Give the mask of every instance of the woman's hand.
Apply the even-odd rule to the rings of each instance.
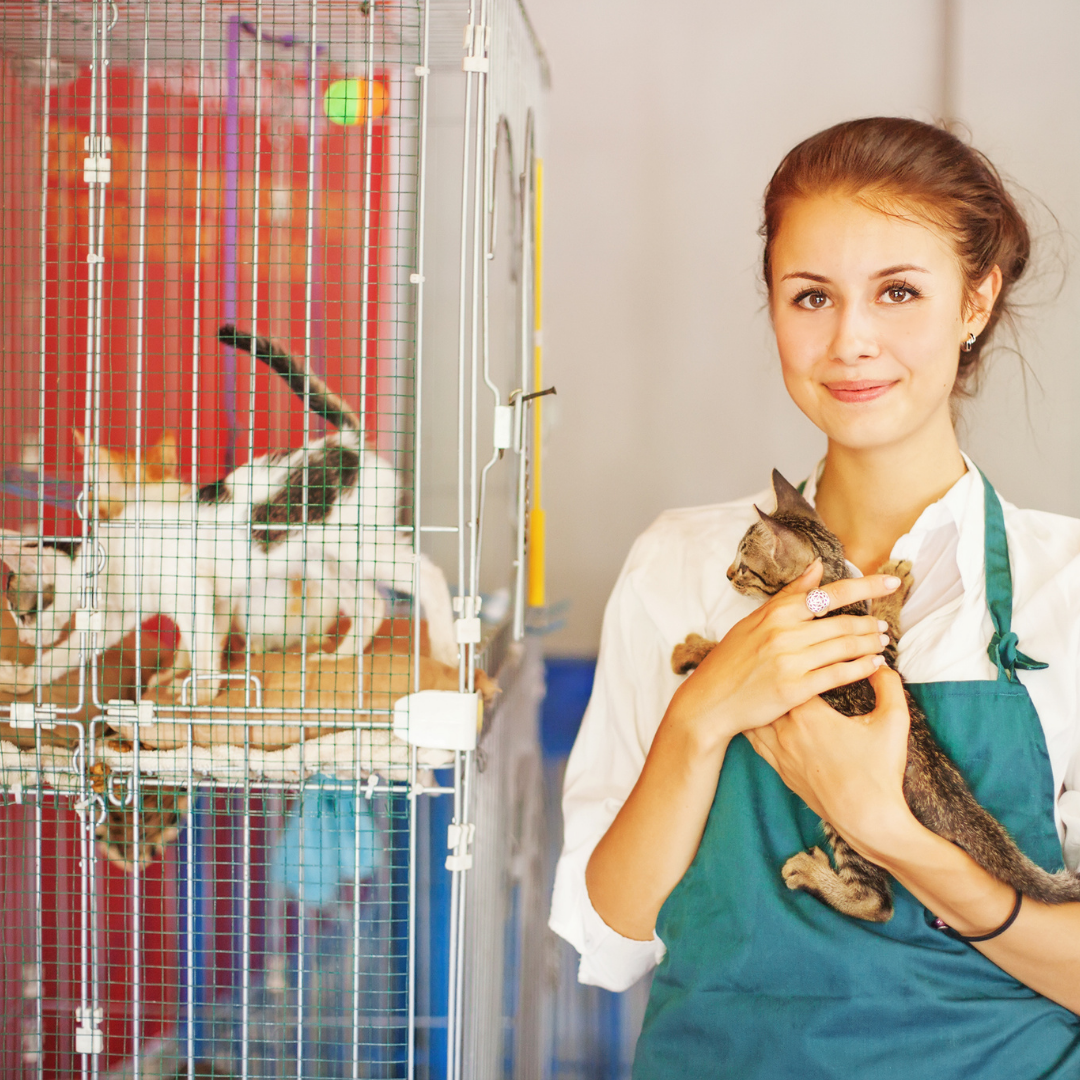
[[[786,785],[804,800],[812,810],[835,827],[864,857],[879,862],[915,822],[902,793],[910,718],[900,675],[884,666],[869,676],[877,698],[876,709],[862,717],[844,717],[818,696],[794,708],[774,722],[745,733],[756,751],[775,769]]]
[[[880,655],[889,639],[881,633],[886,626],[871,616],[841,615],[816,619],[807,608],[804,596],[818,585],[823,571],[818,559],[804,573],[751,614],[736,624],[675,693],[665,719],[688,724],[705,746],[725,746],[734,735],[769,724],[825,691],[868,677],[883,663]],[[900,586],[899,578],[870,575],[862,578],[837,580],[823,587],[835,609],[886,595]]]

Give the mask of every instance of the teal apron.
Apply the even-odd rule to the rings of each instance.
[[[824,843],[819,821],[740,734],[729,747],[698,855],[659,913],[657,931],[668,950],[655,975],[633,1071],[634,1080],[729,1078],[733,1080],[1075,1080],[1080,1077],[1080,1018],[1021,984],[971,947],[934,928],[934,915],[895,881],[895,916],[886,924],[874,924],[841,915],[806,893],[786,889],[779,870],[794,852]],[[1011,630],[1012,588],[1001,503],[985,478],[986,598],[995,628],[989,652],[998,667],[997,680],[908,685],[941,745],[961,770],[977,799],[1006,826],[1027,855],[1051,872],[1064,864],[1054,823],[1054,787],[1039,716],[1014,669],[1040,666],[1019,652]]]

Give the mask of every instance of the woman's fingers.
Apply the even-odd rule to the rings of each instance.
[[[878,654],[864,656],[847,662],[837,663],[817,669],[809,673],[805,681],[809,698],[835,688],[853,683],[865,678],[869,678],[884,666],[884,658]]]
[[[887,623],[872,616],[838,615],[830,618],[799,622],[787,632],[794,647],[803,648],[831,639],[856,636],[876,638],[888,629]]]
[[[829,596],[829,608],[834,610],[865,601],[889,595],[901,585],[900,579],[894,576],[877,574],[856,578],[839,579],[823,586],[819,584],[823,572],[821,560],[817,558],[807,570],[777,593],[774,602],[780,602],[785,608],[789,608],[800,620],[807,621],[815,618],[806,605],[806,594],[818,588]]]
[[[807,672],[864,657],[881,654],[889,641],[888,635],[878,632],[875,625],[873,632],[862,634],[843,634],[810,644],[798,654],[800,664],[804,665]]]
[[[907,701],[900,675],[888,667],[882,667],[869,677],[876,696],[876,702],[874,710],[868,715],[868,719],[877,717],[893,711],[908,711]]]

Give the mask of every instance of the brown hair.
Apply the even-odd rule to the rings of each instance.
[[[1012,319],[1008,295],[1028,264],[1032,244],[1026,222],[995,167],[984,155],[944,129],[912,119],[875,117],[843,122],[805,139],[784,157],[765,190],[762,232],[764,242],[763,272],[766,286],[771,295],[770,252],[788,204],[797,199],[833,192],[848,193],[882,210],[898,206],[943,230],[952,239],[968,296],[997,264],[1002,272],[1002,288],[989,320],[970,352],[960,352],[957,390],[978,370],[981,353],[998,322]]]

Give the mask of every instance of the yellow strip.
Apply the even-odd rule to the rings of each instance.
[[[542,501],[542,398],[533,399],[533,455],[531,475],[532,491],[532,507],[529,518],[528,605],[542,608],[546,603],[545,572],[545,519]],[[535,165],[534,248],[534,351],[533,390],[542,389],[542,346],[543,166],[542,160],[537,157]]]

